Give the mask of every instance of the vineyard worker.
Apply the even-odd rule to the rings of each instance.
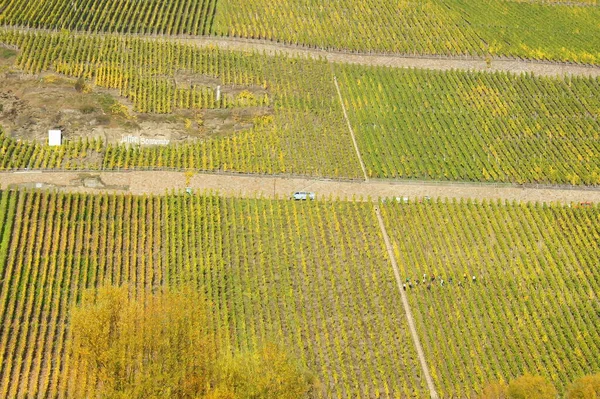
[[[408,284],[410,289],[412,289],[412,283],[408,282],[410,283]]]
[[[474,282],[476,282],[476,277],[477,276],[473,275],[472,280]]]
[[[463,276],[466,281],[467,278],[467,274],[465,273],[464,272]]]
[[[406,284],[403,284],[403,290],[406,291]]]

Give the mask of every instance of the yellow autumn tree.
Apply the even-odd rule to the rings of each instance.
[[[508,397],[511,399],[556,399],[557,395],[557,392],[555,388],[546,378],[529,374],[526,374],[510,382],[508,386]]]
[[[566,399],[600,399],[600,373],[597,374],[584,376],[574,381],[569,387],[566,394]]]
[[[479,399],[508,399],[508,387],[506,383],[502,381],[493,382],[489,383],[483,388],[482,392],[479,397]]]
[[[74,307],[71,314],[69,352],[70,373],[68,395],[73,398],[93,397],[97,398],[150,399],[154,398],[197,399],[237,399],[304,398],[315,386],[315,379],[288,354],[279,347],[271,344],[252,352],[232,354],[220,349],[211,324],[206,301],[194,288],[188,287],[156,293],[137,293],[133,287],[108,287],[85,291],[81,303]]]

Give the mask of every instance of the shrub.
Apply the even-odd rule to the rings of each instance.
[[[501,381],[496,382],[492,382],[484,387],[479,399],[508,399],[508,387],[505,382]]]
[[[566,395],[566,399],[600,399],[600,373],[597,374],[584,376],[574,381],[569,387]]]
[[[508,389],[508,397],[511,399],[556,399],[557,395],[557,392],[554,386],[546,379],[540,376],[534,376],[530,374],[526,374],[510,382]]]

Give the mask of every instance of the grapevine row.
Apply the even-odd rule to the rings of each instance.
[[[344,0],[324,3],[312,0],[300,0],[284,2],[274,2],[266,0],[220,0],[214,28],[215,34],[281,41],[288,43],[344,50],[435,55],[463,55],[519,57],[538,60],[555,60],[598,64],[600,60],[600,29],[595,22],[600,19],[600,10],[595,0],[584,0],[589,6],[581,7],[577,1],[570,4],[548,4],[542,1],[470,0],[429,0],[416,2],[408,0]]]
[[[407,292],[417,323],[431,373],[442,397],[469,397],[479,393],[489,381],[501,379],[506,381],[525,373],[545,375],[562,393],[575,377],[596,371],[600,365],[598,358],[600,336],[596,327],[600,303],[596,294],[600,288],[600,276],[597,269],[600,231],[597,223],[598,207],[573,207],[491,202],[478,203],[469,200],[449,203],[430,203],[402,205],[383,205],[383,210],[403,276],[412,282]]]
[[[455,71],[447,72],[345,66],[339,67],[341,88],[362,155],[370,176],[382,178],[415,178],[419,179],[550,183],[600,185],[600,99],[596,94],[600,89],[600,79],[579,77],[547,78],[501,73],[478,73]]]
[[[217,0],[171,0],[167,1],[151,0],[140,1],[132,0],[123,0],[107,2],[99,0],[61,0],[55,1],[33,0],[9,0],[3,5],[0,16],[0,23],[6,25],[75,30],[82,30],[90,32],[112,32],[177,35],[175,34],[205,35],[210,33],[216,9]]]

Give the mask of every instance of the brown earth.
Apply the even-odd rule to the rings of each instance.
[[[76,80],[52,73],[45,73],[38,75],[27,75],[12,66],[17,52],[11,52],[0,58],[0,125],[8,135],[19,140],[46,142],[47,138],[47,131],[51,129],[62,129],[64,139],[101,139],[106,143],[118,143],[127,135],[156,139],[166,139],[173,143],[231,134],[253,128],[254,117],[273,114],[273,107],[240,107],[221,109],[205,109],[183,110],[177,109],[171,114],[148,114],[135,112],[132,102],[119,95],[118,91],[88,85],[90,92],[80,92],[75,89]],[[192,76],[181,73],[176,76],[176,85],[186,87],[192,84],[210,87],[219,85],[219,80],[197,74]],[[262,87],[233,87],[222,85],[221,93],[236,96],[243,90],[247,90],[258,96],[267,93]],[[125,107],[126,112],[115,112],[112,107],[115,103]]]

